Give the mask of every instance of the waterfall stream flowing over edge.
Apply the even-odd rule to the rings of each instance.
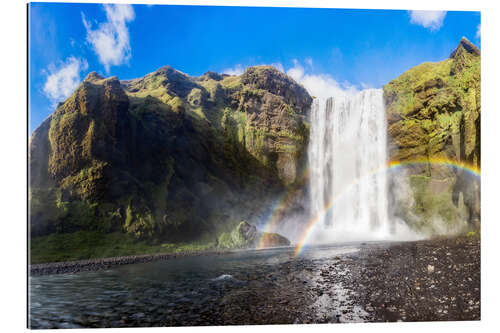
[[[328,98],[316,98],[313,103],[310,116],[311,126],[308,156],[309,160],[310,176],[309,190],[310,194],[310,215],[317,218],[317,225],[312,241],[318,243],[337,241],[386,239],[401,238],[397,229],[401,229],[388,217],[387,174],[387,128],[382,89],[367,89],[355,94],[340,93]]]

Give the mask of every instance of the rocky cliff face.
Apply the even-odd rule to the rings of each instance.
[[[480,61],[480,51],[463,37],[456,49],[451,54],[449,59],[436,63],[424,63],[404,73],[396,79],[388,83],[384,88],[388,126],[389,148],[390,160],[406,164],[393,179],[390,188],[393,194],[391,205],[395,210],[394,214],[401,217],[418,229],[430,229],[431,232],[440,227],[449,228],[459,219],[476,225],[480,220],[480,203],[479,180],[462,167],[480,169],[480,112],[481,108]],[[405,188],[410,189],[412,196],[404,195]]]
[[[154,238],[178,240],[195,239],[205,235],[215,236],[222,232],[231,230],[243,219],[255,223],[266,213],[268,203],[285,190],[295,186],[304,167],[308,137],[305,114],[313,100],[305,89],[283,73],[269,66],[250,67],[242,76],[230,76],[209,72],[199,77],[191,77],[168,66],[138,79],[121,81],[114,77],[104,78],[95,73],[90,73],[72,95],[33,133],[29,146],[31,231],[33,236],[79,230],[124,231],[140,238]]]

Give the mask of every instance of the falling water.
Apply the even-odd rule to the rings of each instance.
[[[384,169],[387,163],[386,140],[386,122],[382,89],[368,89],[352,95],[341,94],[325,99],[318,98],[314,100],[311,111],[311,127],[309,149],[311,216],[320,216],[314,236],[316,242],[348,240],[388,239],[393,231],[387,213],[387,184]],[[324,207],[330,207],[326,212]]]

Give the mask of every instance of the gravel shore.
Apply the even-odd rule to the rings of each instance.
[[[328,265],[321,273],[326,276],[327,280],[323,287],[328,290],[329,286],[340,283],[353,292],[355,303],[362,305],[368,315],[364,320],[373,321],[441,321],[480,320],[480,237],[457,237],[411,242],[378,247],[368,246],[355,255]],[[349,278],[337,273],[340,271],[349,271]]]
[[[30,265],[30,272],[31,276],[35,276],[57,274],[76,273],[86,271],[96,271],[110,268],[114,266],[149,262],[163,260],[167,260],[175,258],[190,256],[204,256],[221,255],[231,253],[230,251],[196,251],[192,252],[184,252],[159,254],[137,255],[116,257],[63,262],[47,263]]]

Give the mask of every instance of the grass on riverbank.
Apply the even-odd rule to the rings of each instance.
[[[151,244],[145,241],[138,241],[131,236],[123,233],[118,232],[106,234],[96,232],[82,231],[65,234],[55,234],[47,236],[37,237],[31,239],[31,264],[91,259],[104,258],[122,256],[164,253],[187,252],[202,251],[214,249],[215,242],[211,242],[171,243]]]

